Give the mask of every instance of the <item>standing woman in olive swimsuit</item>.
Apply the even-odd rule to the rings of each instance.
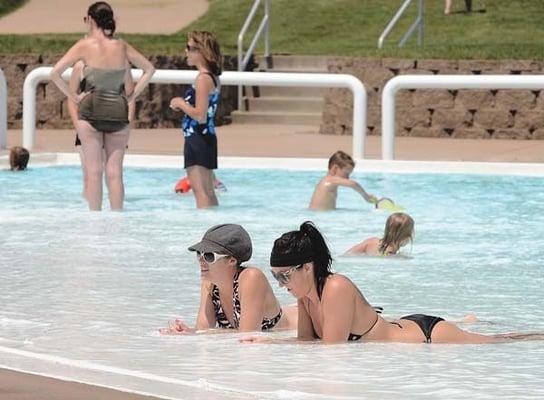
[[[220,89],[219,76],[222,72],[222,57],[219,45],[215,37],[212,33],[204,31],[189,32],[186,48],[187,64],[197,68],[199,72],[194,85],[186,91],[184,98],[178,97],[173,98],[170,103],[170,108],[184,112],[182,127],[185,140],[184,147],[184,166],[195,196],[197,208],[205,208],[217,206],[218,202],[214,188],[214,175],[213,170],[217,168],[217,140],[214,121],[220,97]]]
[[[86,85],[83,75],[84,66],[83,62],[79,61],[72,68],[72,72],[69,83],[69,89],[79,94],[83,91]],[[79,153],[83,176],[83,188],[82,195],[86,200],[87,196],[87,177],[84,160],[84,155],[79,137],[76,130],[75,145]],[[67,106],[70,117],[75,128],[77,126],[79,118],[79,108],[77,103],[70,99],[67,101]],[[125,91],[131,94],[134,89],[134,83],[130,73],[125,81]],[[128,118],[131,125],[134,121],[135,117],[135,101],[133,100],[128,105],[129,113]],[[130,65],[126,65],[130,70]]]
[[[102,182],[105,169],[106,179],[109,193],[110,209],[122,211],[124,199],[123,171],[122,167],[124,155],[129,136],[128,103],[132,102],[144,89],[154,73],[154,67],[145,57],[124,41],[113,36],[116,26],[112,9],[107,2],[96,2],[90,6],[84,20],[88,28],[87,36],[79,41],[57,62],[51,73],[52,80],[65,95],[79,106],[79,118],[77,122],[76,129],[82,145],[87,182],[86,198],[91,210],[102,210]],[[61,77],[63,71],[81,60],[85,66],[82,73],[85,83],[84,91],[78,95]],[[143,74],[131,93],[126,93],[125,84],[129,79],[130,70],[129,63],[143,70]],[[105,153],[105,163],[102,158],[103,149]]]

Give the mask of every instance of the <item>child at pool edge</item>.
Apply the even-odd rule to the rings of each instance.
[[[395,255],[399,252],[400,248],[413,241],[414,229],[414,220],[408,214],[402,213],[394,213],[389,216],[386,222],[383,238],[371,237],[352,247],[346,252],[349,254],[365,254],[370,256],[385,255],[383,256]]]
[[[26,170],[30,155],[28,150],[23,147],[19,146],[11,147],[9,159],[10,165],[10,171],[21,171]]]
[[[330,157],[328,165],[328,173],[316,186],[310,202],[309,208],[315,210],[331,210],[336,209],[337,192],[338,186],[345,186],[351,188],[360,194],[367,202],[375,204],[378,200],[375,196],[366,192],[357,182],[349,178],[356,164],[350,155],[342,151],[337,151]]]

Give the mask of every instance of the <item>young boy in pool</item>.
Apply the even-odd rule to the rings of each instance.
[[[310,203],[309,208],[315,210],[329,210],[336,209],[337,190],[339,186],[345,186],[351,188],[360,194],[368,202],[374,204],[378,201],[374,195],[368,193],[355,181],[349,178],[355,166],[355,162],[349,155],[342,151],[337,151],[330,157],[328,165],[328,172],[326,176],[320,180],[315,189]]]

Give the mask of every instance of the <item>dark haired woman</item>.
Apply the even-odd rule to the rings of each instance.
[[[75,127],[82,144],[87,182],[86,198],[91,210],[102,210],[102,181],[105,168],[111,210],[123,210],[124,190],[122,165],[129,134],[128,104],[136,98],[144,89],[154,73],[154,67],[145,57],[124,41],[113,36],[116,26],[112,9],[106,2],[98,2],[91,5],[84,20],[88,29],[86,37],[80,40],[57,62],[51,73],[52,80],[65,95],[79,106],[79,118]],[[62,72],[79,61],[84,63],[83,76],[85,82],[84,91],[79,94],[61,78]],[[129,94],[125,92],[125,83],[130,81],[130,62],[145,72]],[[103,148],[106,156],[104,164],[102,157]]]
[[[484,335],[465,331],[439,317],[417,314],[406,316],[391,322],[384,319],[372,308],[355,284],[345,276],[331,272],[332,258],[323,236],[311,222],[304,222],[299,230],[286,233],[275,241],[270,260],[273,277],[298,300],[298,340],[322,340],[326,343],[339,343],[358,340],[369,341],[416,343],[489,343],[514,339],[544,339],[544,334],[518,334]],[[243,339],[250,342],[267,341],[266,337]]]
[[[170,107],[174,110],[182,111],[186,114],[181,122],[185,140],[184,149],[184,166],[195,196],[197,208],[205,208],[219,205],[214,189],[214,177],[213,170],[217,168],[217,140],[214,121],[220,97],[220,89],[219,76],[222,71],[222,57],[219,45],[215,37],[212,33],[204,31],[189,32],[186,48],[187,64],[197,68],[199,72],[194,85],[186,92],[184,98],[176,97],[171,100]]]

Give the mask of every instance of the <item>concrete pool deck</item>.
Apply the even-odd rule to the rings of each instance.
[[[160,400],[156,397],[146,396],[117,391],[106,388],[79,383],[59,380],[38,375],[28,374],[5,369],[0,369],[0,398],[4,400],[94,400],[102,399],[113,400]]]
[[[219,156],[327,158],[336,150],[343,150],[351,154],[352,146],[352,136],[320,135],[316,126],[232,124],[218,127]],[[509,162],[530,163],[544,163],[544,140],[490,140],[410,137],[396,137],[396,160],[449,161]],[[181,155],[183,147],[183,137],[179,129],[136,129],[131,132],[128,154]],[[38,130],[36,134],[35,145],[30,153],[75,152],[73,130]],[[366,136],[366,159],[381,159],[381,136]],[[21,130],[8,130],[7,148],[23,143]],[[1,150],[0,154],[6,154],[6,150]]]
[[[172,34],[180,30],[206,13],[209,5],[207,0],[110,0],[109,4],[113,7],[117,23],[118,31],[122,33]],[[88,0],[30,0],[18,9],[0,18],[0,34],[75,33],[84,33],[86,29],[83,19],[89,6],[93,2]]]

